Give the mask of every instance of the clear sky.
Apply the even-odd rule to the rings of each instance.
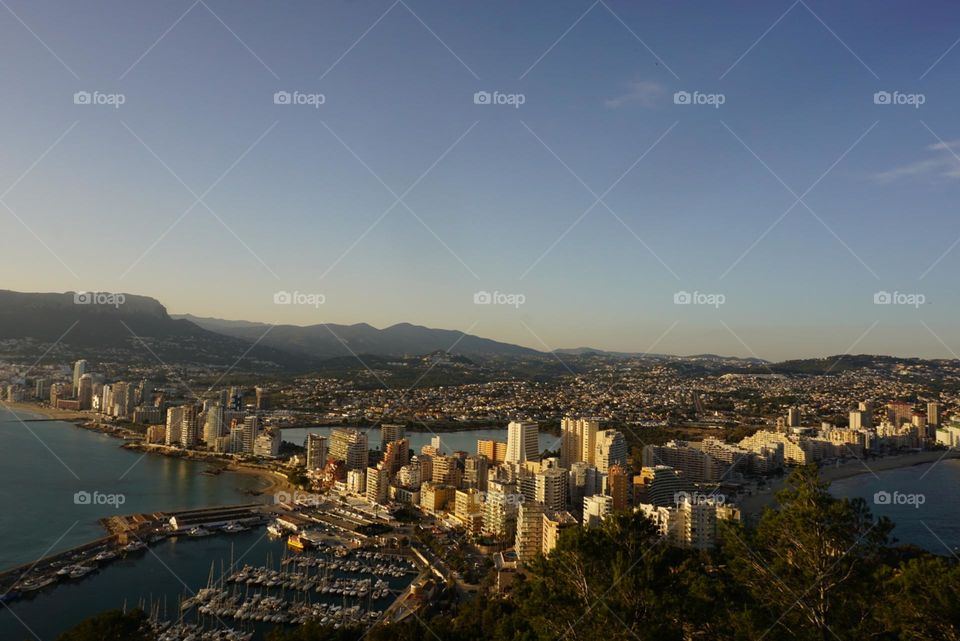
[[[854,351],[945,358],[960,350],[958,285],[960,106],[960,6],[948,1],[661,2],[378,0],[323,2],[64,2],[5,0],[0,7],[0,241],[1,287],[23,291],[120,290],[154,296],[175,313],[298,324],[367,322],[380,327],[403,321],[470,332],[541,349],[583,346],[638,352],[753,354],[774,360]],[[323,294],[323,305],[274,305],[275,291]],[[522,306],[474,304],[477,291],[524,295]],[[475,92],[498,92],[505,104],[475,104]],[[275,104],[275,92],[287,92],[306,104]],[[692,305],[674,304],[676,292],[700,293]],[[874,304],[877,292],[898,293],[891,304]],[[74,104],[77,91],[105,104]]]

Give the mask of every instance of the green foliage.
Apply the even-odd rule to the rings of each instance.
[[[119,610],[114,610],[102,613],[85,620],[69,631],[59,636],[57,641],[153,641],[156,637],[145,627],[146,615],[142,610],[136,609],[126,613]]]

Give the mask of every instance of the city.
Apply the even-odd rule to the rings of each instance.
[[[960,220],[954,215],[960,184],[960,6],[947,0],[916,3],[810,0],[705,3],[614,0],[367,0],[363,2],[0,0],[0,312],[0,641],[960,641],[960,296]]]

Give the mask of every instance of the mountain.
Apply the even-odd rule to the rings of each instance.
[[[261,369],[288,370],[308,370],[316,364],[313,359],[260,345],[252,346],[252,341],[231,337],[202,328],[187,320],[170,318],[163,304],[152,298],[130,294],[25,293],[0,290],[0,340],[5,350],[21,356],[51,354],[60,357],[79,357],[126,362],[160,361],[164,365],[194,364],[203,367],[228,367],[235,364],[235,369],[254,371]]]
[[[491,357],[545,357],[544,353],[528,348],[471,335],[455,330],[434,329],[402,322],[380,330],[364,322],[352,325],[324,324],[305,326],[283,325],[271,326],[266,324],[198,317],[189,314],[173,317],[185,320],[211,331],[249,341],[261,340],[260,344],[293,353],[324,359],[364,354],[388,356],[420,355],[438,351],[468,356]]]

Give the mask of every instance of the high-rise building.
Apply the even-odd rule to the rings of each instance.
[[[600,492],[600,485],[598,475],[596,468],[589,464],[583,461],[572,464],[569,474],[569,503],[576,514],[580,515],[583,504],[583,498]]]
[[[165,444],[169,446],[182,445],[182,438],[181,433],[183,422],[184,412],[183,407],[178,406],[168,408],[166,418],[166,423]]]
[[[255,406],[258,411],[270,410],[272,406],[272,398],[270,392],[264,388],[256,387],[255,390],[256,397]]]
[[[498,538],[502,541],[512,541],[516,533],[516,521],[519,504],[523,501],[522,494],[518,494],[516,484],[490,478],[488,482],[488,491],[486,500],[484,504],[483,532],[487,534]]]
[[[596,435],[599,430],[599,421],[591,418],[581,418],[575,419],[570,417],[561,419],[561,447],[560,466],[570,470],[573,463],[582,462],[592,463]]]
[[[397,441],[405,437],[405,428],[403,425],[393,424],[381,424],[381,444],[380,449],[385,452],[389,443]]]
[[[539,435],[537,423],[513,421],[508,424],[508,434],[506,462],[522,463],[528,461],[539,461]]]
[[[252,454],[254,450],[254,445],[256,438],[260,432],[260,418],[256,415],[252,414],[242,418],[242,426],[243,430],[241,434],[242,440],[240,452]]]
[[[462,481],[462,486],[467,489],[477,489],[481,491],[487,491],[488,471],[488,459],[480,455],[469,455],[464,460],[464,469]]]
[[[635,484],[636,493],[642,495],[636,501],[661,506],[675,506],[678,494],[692,488],[692,484],[688,482],[677,473],[672,467],[661,465],[651,467],[643,467]]]
[[[567,470],[560,468],[551,468],[542,470],[535,475],[535,500],[548,510],[555,511],[562,511],[566,508],[569,484],[569,476]]]
[[[382,462],[375,467],[368,467],[366,474],[366,499],[373,504],[382,504],[386,502],[390,483],[390,472]]]
[[[623,511],[628,509],[629,505],[628,488],[629,482],[626,468],[616,464],[609,468],[606,480],[606,493],[613,499],[611,508],[615,511]]]
[[[410,456],[409,440],[405,437],[387,442],[384,451],[383,461],[391,474],[395,474],[402,466],[408,463]]]
[[[515,542],[515,551],[519,561],[524,562],[531,560],[542,552],[543,542],[543,517],[545,510],[544,504],[533,501],[524,501],[519,507],[517,515]]]
[[[421,485],[422,481],[421,468],[421,464],[419,458],[414,456],[409,463],[401,467],[397,475],[397,481],[399,486],[409,489],[418,489]]]
[[[799,408],[792,407],[788,409],[787,420],[787,427],[801,427],[801,416]]]
[[[897,428],[902,427],[904,423],[912,423],[913,405],[907,402],[891,402],[887,404],[887,419]]]
[[[39,378],[34,381],[34,399],[46,399],[49,392],[48,387],[48,383],[47,379],[43,378]]]
[[[578,522],[575,517],[568,512],[564,511],[560,512],[544,512],[543,517],[543,527],[542,552],[545,556],[550,554],[556,547],[561,535],[564,530],[577,526]]]
[[[355,429],[338,429],[333,429],[330,438],[329,456],[333,458],[344,462],[347,470],[363,468],[367,468],[369,457],[368,438],[366,433]]]
[[[326,465],[327,453],[327,439],[320,434],[314,433],[308,433],[305,445],[306,447],[306,465],[307,469],[312,470],[321,469]]]
[[[432,458],[432,481],[436,484],[450,485],[457,488],[460,484],[461,474],[458,464],[458,460],[452,456],[445,456],[441,455]]]
[[[223,407],[217,403],[208,407],[205,417],[203,431],[203,440],[209,448],[213,448],[218,438],[224,434],[223,419]]]
[[[491,440],[477,440],[477,454],[485,456],[490,463],[494,465],[502,463],[506,460],[507,447],[507,443]]]
[[[266,430],[256,437],[254,444],[254,454],[259,457],[274,458],[278,456],[281,442],[281,438],[279,432],[275,432],[270,430]]]
[[[613,498],[603,495],[595,495],[584,498],[583,509],[583,525],[586,527],[593,527],[600,524],[612,510]]]
[[[933,401],[927,403],[927,424],[937,428],[941,425],[940,408],[939,402]]]
[[[594,463],[597,469],[601,473],[607,473],[610,467],[614,465],[619,465],[625,468],[627,464],[627,448],[626,441],[623,434],[616,430],[609,429],[598,433],[596,437],[596,454],[594,458]]]
[[[454,487],[447,485],[430,482],[426,482],[421,485],[420,496],[420,505],[423,510],[433,513],[436,513],[448,509],[448,505],[454,503],[456,490]]]
[[[849,412],[848,428],[851,430],[858,430],[866,427],[864,424],[864,413],[859,410],[854,410]]]
[[[90,373],[85,373],[80,378],[77,390],[77,397],[79,401],[80,409],[84,410],[93,408],[93,390],[94,384],[93,377]]]
[[[86,360],[81,359],[76,361],[74,365],[73,372],[72,388],[74,397],[78,396],[79,390],[80,380],[84,373],[86,373],[87,364]]]

